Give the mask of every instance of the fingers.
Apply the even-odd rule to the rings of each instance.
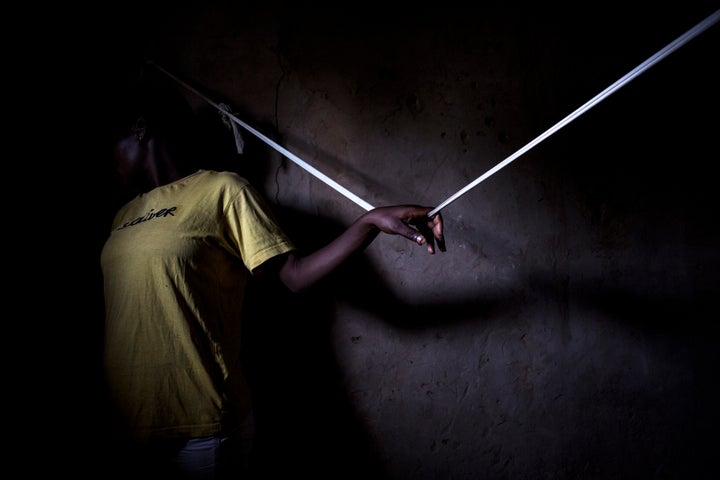
[[[411,228],[408,224],[404,222],[400,222],[396,230],[396,233],[418,244],[419,245],[423,245],[426,241],[426,236],[418,230]]]
[[[439,212],[431,217],[426,216],[433,208],[414,205],[397,205],[395,206],[380,207],[373,210],[373,223],[385,233],[401,235],[420,245],[425,245],[429,254],[434,254],[437,248],[442,252],[446,251],[444,235],[443,218]]]
[[[428,253],[434,254],[436,244],[440,251],[445,252],[446,248],[443,227],[444,229],[443,220],[441,214],[439,213],[430,218],[427,217],[427,213],[432,210],[424,207],[414,213],[421,214],[413,218],[410,223],[417,228],[422,240],[415,240],[421,245],[426,242]]]
[[[433,254],[435,253],[434,241],[434,237],[432,235],[424,234],[420,233],[419,231],[411,230],[411,232],[405,235],[408,239],[415,241],[419,245],[427,244],[427,249],[428,253]]]
[[[443,219],[440,213],[438,213],[432,217],[430,222],[433,235],[441,252],[446,252],[446,247],[444,235],[444,228]]]

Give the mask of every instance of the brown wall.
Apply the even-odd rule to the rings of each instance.
[[[441,479],[568,478],[702,478],[713,466],[718,394],[716,385],[718,264],[717,195],[711,169],[718,157],[716,141],[720,129],[717,61],[719,25],[714,25],[443,210],[449,251],[433,256],[397,237],[380,237],[366,253],[306,298],[271,301],[266,317],[248,327],[258,398],[260,444],[268,473],[290,465],[297,475],[328,474],[335,478]],[[235,109],[239,117],[373,205],[406,202],[437,205],[550,128],[713,12],[708,3],[650,10],[571,8],[386,9],[359,4],[340,9],[253,8],[230,2],[198,2],[190,7],[148,8],[141,17],[119,10],[89,29],[106,42],[93,85],[108,95],[139,60],[150,59]],[[298,242],[310,249],[365,211],[246,132],[247,152],[237,158],[238,172],[252,167],[253,179],[274,204]],[[189,95],[198,108],[208,107],[200,97]],[[97,227],[95,249],[104,235]]]

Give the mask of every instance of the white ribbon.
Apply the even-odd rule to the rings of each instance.
[[[669,44],[587,102],[533,140],[479,177],[444,201],[427,214],[430,218],[434,215],[461,196],[535,146],[613,93],[666,56],[709,27],[720,19],[720,9]]]
[[[720,10],[718,10],[649,58],[577,109],[523,147],[445,200],[426,215],[432,217],[461,196],[497,172],[566,125],[593,107],[656,63],[720,20]],[[149,63],[163,72],[222,112],[226,116],[301,167],[369,212],[374,207],[289,151],[250,126],[231,113],[226,105],[216,103],[188,84],[155,63],[150,61]]]
[[[289,151],[238,118],[233,114],[188,84],[150,60],[148,63],[152,65],[200,97],[219,110],[225,115],[232,120],[295,163],[339,192],[363,208],[368,211],[374,208],[371,204],[362,199],[309,164],[301,159],[296,155]]]

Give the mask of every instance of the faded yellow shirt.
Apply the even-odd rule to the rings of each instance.
[[[202,170],[173,183],[159,187],[130,201],[117,214],[101,254],[106,310],[104,364],[111,398],[129,428],[140,438],[209,436],[232,428],[246,416],[250,407],[250,396],[247,384],[240,370],[240,331],[245,287],[251,271],[270,258],[293,250],[294,246],[278,225],[267,205],[245,179],[234,173]]]

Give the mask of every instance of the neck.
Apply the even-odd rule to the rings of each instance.
[[[193,169],[188,166],[188,162],[183,161],[185,152],[174,151],[167,145],[160,142],[156,142],[151,139],[148,144],[148,155],[147,170],[148,178],[151,183],[153,188],[171,183],[185,177],[194,171]]]

